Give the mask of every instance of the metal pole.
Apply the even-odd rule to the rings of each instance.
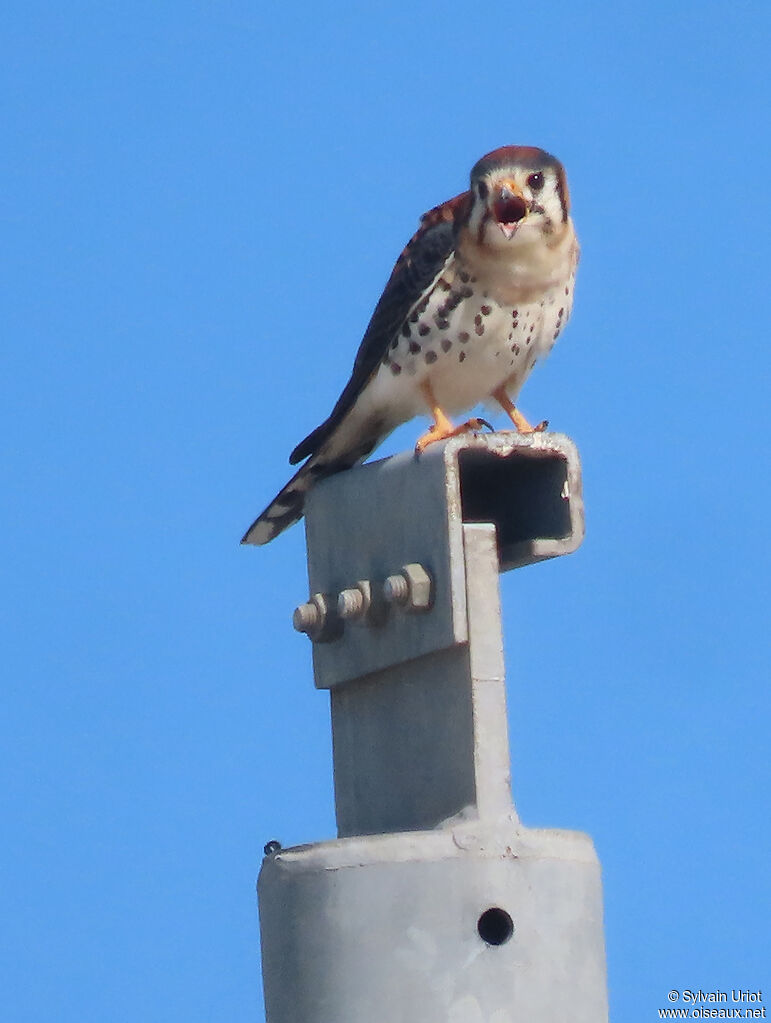
[[[600,867],[590,837],[579,833],[525,828],[511,802],[498,573],[575,550],[584,536],[580,465],[573,443],[559,434],[494,434],[453,439],[420,457],[398,456],[335,476],[313,490],[306,511],[310,599],[296,611],[294,624],[312,637],[316,687],[330,690],[338,839],[267,854],[258,883],[267,1023],[558,1023],[604,1023],[607,1009]]]

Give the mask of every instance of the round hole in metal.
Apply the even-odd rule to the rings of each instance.
[[[514,926],[512,918],[505,910],[499,907],[491,907],[483,912],[479,918],[477,928],[479,935],[488,945],[497,946],[504,944],[512,937]]]

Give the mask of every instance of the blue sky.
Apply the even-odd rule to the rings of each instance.
[[[4,695],[0,709],[3,951],[0,1009],[13,1022],[262,1020],[255,882],[266,839],[292,844],[334,835],[327,695],[313,691],[308,644],[289,627],[291,609],[306,593],[303,531],[298,527],[264,550],[240,549],[239,535],[287,477],[290,448],[330,412],[392,263],[424,210],[463,189],[473,161],[501,143],[539,144],[561,157],[568,172],[583,251],[573,321],[522,392],[523,412],[573,436],[583,456],[588,535],[580,553],[502,578],[515,801],[526,824],[583,829],[593,835],[603,866],[611,1014],[625,1023],[655,1020],[670,988],[768,988],[769,915],[768,384],[767,326],[771,157],[767,47],[771,18],[767,3],[465,5],[419,1],[374,5],[131,2],[27,3],[6,5],[0,38],[3,349],[0,353]],[[396,432],[380,453],[410,448],[423,422]]]

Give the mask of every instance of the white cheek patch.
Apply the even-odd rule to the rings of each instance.
[[[549,219],[558,224],[563,222],[563,211],[562,204],[557,189],[557,184],[555,180],[550,179],[547,185],[548,191],[543,197],[541,204],[544,208]],[[544,192],[547,192],[545,187]]]
[[[528,190],[532,196],[533,205],[543,210],[542,216],[551,221],[554,226],[563,223],[564,214],[558,190],[558,183],[556,177],[552,174],[546,174],[543,188],[536,192]]]

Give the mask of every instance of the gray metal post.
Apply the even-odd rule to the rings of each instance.
[[[330,689],[338,840],[276,851],[265,858],[258,883],[267,1023],[582,1023],[604,1023],[607,1013],[600,868],[590,837],[574,832],[525,828],[511,802],[498,572],[575,550],[584,536],[579,457],[571,441],[558,434],[505,434],[455,438],[426,452],[419,460],[402,455],[335,476],[315,488],[305,509],[311,598],[295,614],[295,624],[312,637],[316,687]]]

